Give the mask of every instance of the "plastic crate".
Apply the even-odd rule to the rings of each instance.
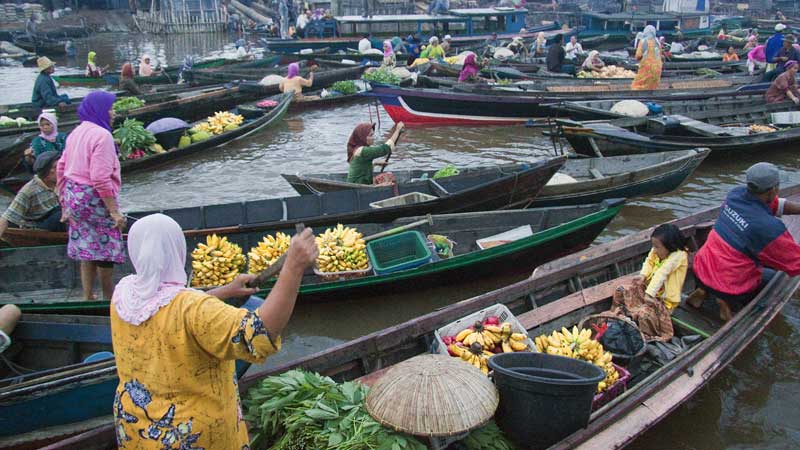
[[[630,373],[624,368],[612,363],[618,372],[620,378],[614,384],[605,391],[595,395],[592,402],[592,412],[607,404],[620,395],[625,392],[628,383],[631,377]]]
[[[431,353],[438,353],[448,355],[447,347],[444,343],[442,336],[452,336],[456,335],[461,331],[471,326],[477,321],[482,321],[491,316],[495,316],[499,318],[500,322],[509,322],[514,333],[526,333],[528,332],[504,304],[496,304],[460,319],[438,329],[434,333],[434,341],[431,348]],[[531,352],[538,352],[533,341],[529,336],[527,340],[528,346]]]
[[[389,236],[367,243],[367,249],[368,257],[377,275],[381,275],[417,267],[431,261],[432,254],[425,239],[419,231],[407,231]]]

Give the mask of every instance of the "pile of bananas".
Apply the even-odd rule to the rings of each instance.
[[[767,125],[765,125],[754,124],[749,126],[749,129],[751,133],[771,133],[777,131],[777,129]]]
[[[366,245],[362,234],[353,228],[339,224],[334,228],[330,228],[316,238],[319,254],[317,265],[319,271],[329,273],[334,272],[366,270],[369,265],[366,250]]]
[[[216,112],[216,113],[205,121],[196,125],[192,129],[193,132],[199,132],[203,131],[215,135],[221,134],[224,132],[233,130],[238,128],[244,120],[244,117],[227,111]]]
[[[606,374],[606,378],[598,384],[598,392],[602,392],[615,383],[619,378],[619,374],[612,363],[612,356],[610,352],[606,352],[598,341],[591,339],[591,331],[587,329],[578,330],[576,325],[571,331],[564,327],[559,331],[554,330],[551,335],[542,335],[535,338],[534,343],[540,352],[549,354],[569,357],[590,362],[602,368]]]
[[[277,232],[275,236],[269,235],[265,236],[258,244],[249,251],[248,256],[248,264],[249,273],[253,274],[257,274],[263,271],[270,266],[281,256],[288,250],[291,241],[291,237],[281,232]]]
[[[513,333],[511,324],[507,322],[500,324],[496,317],[489,317],[483,322],[477,321],[470,327],[460,332],[455,336],[444,336],[443,340],[451,356],[458,357],[480,369],[485,373],[488,373],[487,359],[495,353],[509,353],[519,351],[528,351],[527,337],[526,333]]]
[[[238,275],[245,265],[245,259],[241,247],[228,241],[226,237],[220,237],[214,234],[207,237],[205,245],[201,242],[192,252],[192,260],[193,274],[191,283],[193,287],[218,286],[230,283]]]

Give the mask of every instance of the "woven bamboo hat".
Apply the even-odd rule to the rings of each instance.
[[[445,355],[426,354],[415,357],[396,365],[374,384],[368,393],[365,406],[370,415],[379,422],[398,431],[419,436],[438,437],[452,436],[464,433],[486,423],[494,414],[499,402],[499,396],[493,383],[478,369],[462,360]]]

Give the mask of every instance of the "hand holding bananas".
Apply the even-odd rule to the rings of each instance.
[[[597,340],[591,339],[591,330],[585,329],[579,330],[576,325],[571,331],[564,327],[559,331],[555,331],[550,335],[542,335],[535,338],[534,343],[540,352],[583,360],[594,364],[602,368],[606,373],[606,377],[598,386],[598,392],[602,392],[612,385],[619,379],[619,375],[612,363],[612,356],[610,352],[604,351],[603,346]]]

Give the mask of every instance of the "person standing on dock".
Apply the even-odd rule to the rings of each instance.
[[[733,313],[751,301],[779,270],[791,276],[800,275],[800,248],[778,216],[800,214],[800,204],[779,197],[780,170],[772,163],[760,162],[746,170],[746,186],[736,187],[727,195],[718,218],[706,241],[694,258],[694,272],[698,287],[687,300],[692,307],[700,308],[708,293],[718,299],[721,319],[726,321],[732,318]]]
[[[362,0],[362,18],[372,18],[373,16],[373,7],[372,0]]]
[[[83,294],[86,300],[95,300],[93,290],[95,278],[99,274],[104,299],[110,299],[113,292],[113,265],[125,263],[125,254],[122,233],[126,225],[126,220],[119,208],[118,198],[121,186],[120,165],[112,133],[113,111],[112,106],[116,98],[114,94],[103,91],[93,91],[85,97],[78,108],[78,115],[81,122],[67,137],[65,150],[57,166],[57,188],[63,211],[61,219],[69,224],[67,254],[71,259],[80,261]]]
[[[765,94],[766,103],[780,103],[789,100],[793,101],[796,105],[800,104],[800,92],[797,85],[796,75],[800,66],[797,61],[789,61],[785,67],[785,71],[772,82]]]
[[[279,0],[278,10],[280,18],[280,35],[281,39],[289,39],[289,8],[287,2],[290,0]]]
[[[67,231],[61,220],[62,212],[55,189],[57,181],[56,164],[60,156],[59,152],[46,152],[39,155],[36,159],[33,168],[35,174],[33,178],[22,187],[6,210],[0,218],[0,240],[10,226],[27,229],[36,229],[57,232]]]
[[[294,309],[304,271],[317,261],[318,250],[310,227],[292,238],[283,267],[266,300],[251,297],[247,304],[260,303],[255,310],[230,306],[222,301],[252,295],[257,291],[246,284],[255,280],[256,275],[238,275],[232,283],[205,292],[186,288],[187,278],[185,267],[187,247],[183,232],[177,222],[161,213],[140,218],[131,228],[127,243],[135,274],[125,277],[116,285],[110,308],[110,328],[119,381],[113,405],[114,430],[120,449],[249,449],[248,427],[243,418],[235,368],[236,359],[261,364],[281,349],[281,337]]]
[[[659,86],[662,73],[663,61],[662,61],[660,45],[657,40],[655,27],[648,25],[643,32],[643,36],[636,50],[636,58],[639,62],[638,70],[631,86],[631,90],[656,90]]]
[[[41,57],[37,59],[37,65],[39,72],[33,89],[31,102],[36,106],[42,108],[46,108],[57,107],[62,112],[70,102],[69,97],[65,94],[59,95],[56,88],[55,83],[51,76],[55,70],[55,63],[46,57]]]

